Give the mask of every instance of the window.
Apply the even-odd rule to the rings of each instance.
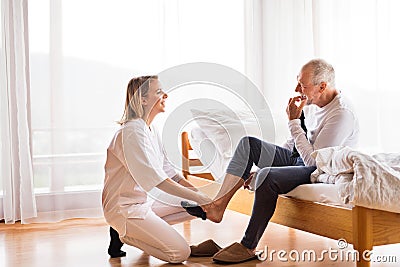
[[[104,177],[105,151],[117,127],[116,121],[122,116],[126,85],[131,77],[138,75],[156,74],[171,66],[194,61],[207,61],[223,64],[240,71],[244,71],[244,50],[243,1],[193,1],[140,1],[120,0],[116,1],[42,0],[29,0],[29,11],[32,120],[34,183],[36,192],[58,192],[100,188]],[[221,15],[228,5],[230,12]]]

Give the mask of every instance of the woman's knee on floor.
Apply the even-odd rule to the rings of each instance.
[[[170,263],[180,263],[188,259],[191,253],[190,248],[186,241],[181,237],[172,237],[168,240],[157,240],[159,241],[144,239],[140,240],[131,236],[123,236],[122,240],[125,244],[133,246],[140,249],[149,255]]]
[[[170,263],[180,263],[187,260],[189,258],[191,251],[189,246],[186,242],[183,246],[183,244],[179,247],[173,248],[166,252],[167,260]]]

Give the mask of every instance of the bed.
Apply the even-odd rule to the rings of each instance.
[[[395,213],[381,210],[371,209],[359,206],[349,207],[335,206],[281,195],[278,199],[276,212],[270,221],[278,224],[312,233],[337,240],[344,238],[348,243],[352,243],[354,248],[359,251],[360,259],[357,263],[357,267],[370,266],[370,262],[363,259],[361,255],[363,251],[370,250],[375,246],[398,243],[400,242],[400,213]],[[184,178],[198,177],[209,180],[214,180],[214,176],[209,173],[203,172],[193,173],[193,167],[203,166],[202,162],[191,153],[192,147],[189,141],[188,132],[181,132],[182,160],[182,167]],[[229,204],[228,208],[238,212],[250,215],[253,201],[253,195],[247,190],[239,190]]]

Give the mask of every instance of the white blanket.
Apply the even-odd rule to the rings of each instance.
[[[344,203],[377,209],[400,213],[400,154],[384,153],[372,156],[353,150],[348,147],[330,147],[313,152],[313,156],[316,160],[317,169],[311,176],[311,182],[333,183],[338,184],[340,198]]]

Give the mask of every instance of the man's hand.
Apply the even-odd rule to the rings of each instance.
[[[297,97],[290,98],[289,101],[286,111],[289,120],[298,119],[300,118],[302,110],[305,105],[307,101],[307,100],[305,97],[303,100],[301,96],[295,96]],[[299,106],[298,104],[297,106],[297,102],[300,102]]]
[[[255,174],[257,173],[255,172],[251,172],[248,178],[245,182],[243,186],[244,186],[244,189],[246,189],[250,190],[250,186],[249,186],[252,180],[253,179]]]

